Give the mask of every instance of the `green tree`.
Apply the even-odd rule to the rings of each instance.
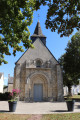
[[[48,7],[48,9],[47,16],[45,24],[46,24],[46,28],[50,28],[52,32],[53,31],[57,30],[61,37],[65,36],[69,36],[73,31],[75,27],[78,31],[80,27],[80,0],[37,0],[36,5],[37,9],[36,7],[37,10],[39,8],[41,4],[49,6]]]
[[[0,0],[0,35],[0,66],[2,62],[5,63],[7,63],[4,58],[4,55],[11,55],[9,48],[10,45],[13,49],[13,55],[16,55],[16,51],[23,51],[22,46],[20,46],[20,42],[22,42],[25,47],[25,48],[32,47],[31,40],[29,40],[29,37],[30,33],[28,27],[29,26],[30,26],[32,22],[33,14],[34,10],[36,10],[40,9],[40,6],[43,5],[47,5],[48,7],[46,22],[45,22],[47,30],[49,28],[53,31],[57,30],[61,37],[64,36],[69,36],[73,31],[75,27],[78,31],[80,27],[80,14],[79,16],[80,10],[80,1],[78,0],[47,0],[49,1],[45,0]]]
[[[77,32],[73,37],[72,35],[71,41],[69,41],[66,50],[65,48],[66,52],[66,53],[60,57],[59,62],[60,63],[63,70],[63,79],[64,85],[68,86],[69,93],[71,94],[71,86],[73,85],[77,85],[79,83],[80,73],[80,32]]]
[[[16,51],[20,51],[23,52],[22,46],[20,46],[20,42],[22,42],[25,47],[25,48],[32,47],[33,47],[31,43],[31,40],[29,40],[30,33],[28,27],[29,26],[31,25],[32,21],[35,2],[32,0],[0,0],[0,6],[1,4],[0,9],[0,64],[1,66],[2,62],[7,63],[4,58],[4,54],[9,55],[11,55],[9,48],[10,45],[13,49],[13,55],[16,55]]]

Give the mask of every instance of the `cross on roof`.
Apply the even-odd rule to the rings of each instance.
[[[40,17],[38,13],[38,19],[39,21],[39,17]]]

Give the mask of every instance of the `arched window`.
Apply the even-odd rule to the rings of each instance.
[[[36,67],[41,67],[42,64],[40,60],[37,60],[36,63]]]

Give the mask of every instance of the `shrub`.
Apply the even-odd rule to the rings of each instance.
[[[0,101],[5,101],[9,100],[9,96],[10,92],[6,92],[4,93],[0,93]]]
[[[80,95],[80,93],[77,94]]]

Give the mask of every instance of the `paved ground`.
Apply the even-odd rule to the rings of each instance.
[[[21,102],[19,101],[17,105],[16,112],[13,113],[16,114],[46,114],[61,113],[68,113],[67,109],[66,102],[44,102],[38,103],[40,102],[34,103],[29,103]],[[7,101],[0,101],[0,112],[9,112],[8,103]],[[72,112],[80,112],[80,102],[75,102],[75,103],[74,111]]]

